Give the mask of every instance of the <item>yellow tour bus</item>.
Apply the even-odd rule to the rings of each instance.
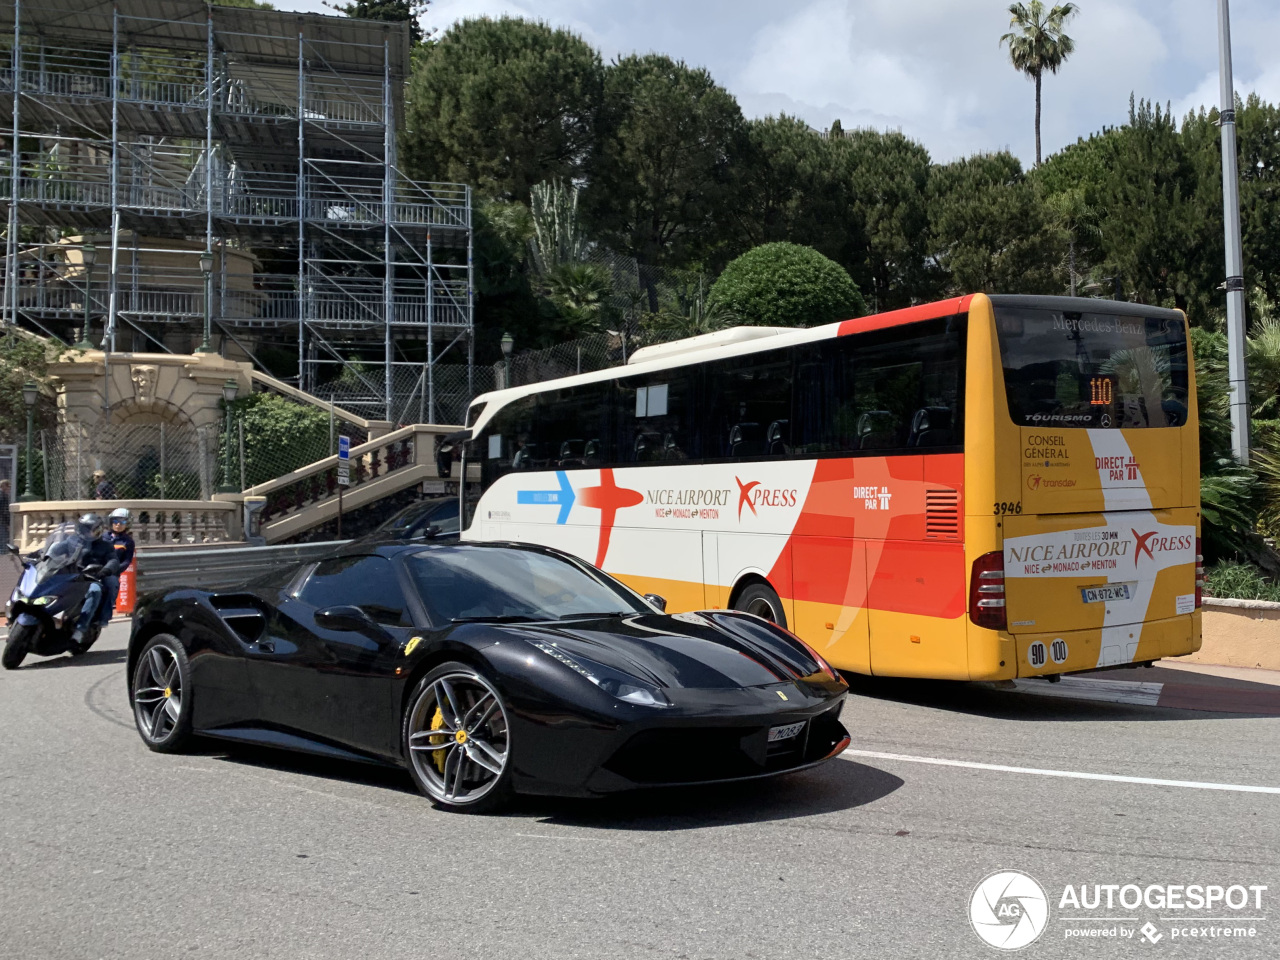
[[[1186,318],[1179,312],[1114,301],[1052,297],[976,295],[807,329],[737,328],[636,351],[624,366],[481,395],[470,406],[462,475],[480,479],[462,492],[463,540],[538,542],[583,557],[640,592],[665,598],[669,613],[730,608],[752,612],[786,626],[841,669],[873,675],[983,680],[1044,676],[1153,661],[1199,650],[1201,585],[1198,423]]]

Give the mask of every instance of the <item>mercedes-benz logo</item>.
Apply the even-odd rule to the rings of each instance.
[[[1000,871],[987,876],[975,888],[969,903],[969,914],[972,927],[982,940],[993,947],[1005,950],[1016,950],[1031,944],[1039,938],[1047,925],[1049,910],[1047,896],[1039,883],[1028,875],[1017,871]]]

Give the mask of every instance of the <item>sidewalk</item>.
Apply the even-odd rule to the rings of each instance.
[[[1163,660],[1151,668],[1101,670],[1069,676],[1056,684],[1034,679],[1014,680],[1015,692],[1038,696],[1148,705],[1176,709],[1261,716],[1280,716],[1280,671],[1181,662],[1176,660]]]

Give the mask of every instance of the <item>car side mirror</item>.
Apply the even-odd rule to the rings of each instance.
[[[335,605],[317,611],[314,616],[316,624],[329,630],[365,633],[373,632],[379,635],[385,635],[383,628],[360,607],[352,605]]]
[[[665,613],[667,604],[667,600],[663,597],[659,595],[650,593],[644,595],[644,599],[660,610]]]

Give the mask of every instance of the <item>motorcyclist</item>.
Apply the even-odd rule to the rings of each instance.
[[[99,608],[98,623],[105,624],[109,622],[114,612],[119,592],[120,575],[131,565],[135,550],[135,543],[130,533],[132,515],[127,508],[121,507],[112,511],[108,518],[108,528],[103,539],[114,548],[114,557],[118,565],[118,573],[102,576],[103,597]]]
[[[79,561],[82,569],[92,566],[99,566],[105,575],[114,575],[118,572],[115,547],[103,538],[104,525],[101,517],[95,513],[86,513],[76,521],[76,534],[86,543]],[[98,611],[104,593],[102,583],[91,582],[85,596],[78,621],[72,636],[73,643],[81,644]]]

